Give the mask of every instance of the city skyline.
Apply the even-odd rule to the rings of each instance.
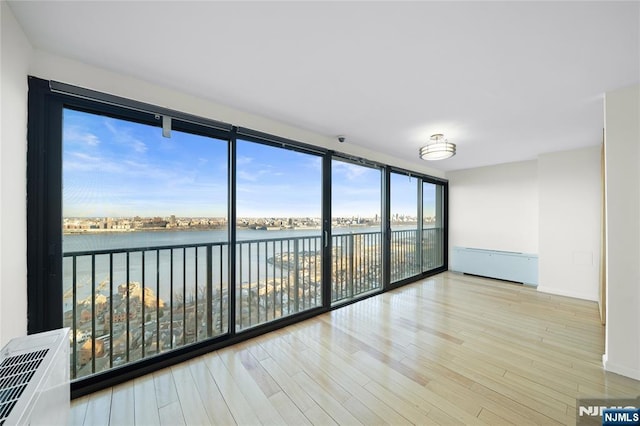
[[[170,215],[156,215],[144,216],[138,215],[128,216],[64,216],[63,220],[81,219],[84,220],[103,220],[107,219],[122,220],[132,220],[137,219],[145,220],[158,218],[168,220],[172,218],[179,219],[211,219],[224,221],[228,220],[226,216],[180,216],[172,214]],[[235,220],[251,220],[276,219],[280,220],[291,219],[314,219],[321,220],[321,216],[238,216]],[[332,216],[332,220],[343,219],[381,219],[380,215],[377,214],[372,216],[354,215],[336,216]],[[392,220],[394,217],[411,218],[416,219],[415,215],[392,214]],[[427,218],[432,217],[424,215]]]
[[[132,217],[137,216],[226,217],[228,197],[227,141],[173,130],[171,138],[164,138],[159,127],[73,110],[65,109],[63,133],[63,217]],[[236,210],[238,217],[320,217],[322,186],[321,157],[238,139],[237,144],[236,167]],[[373,217],[380,214],[380,184],[381,174],[379,170],[334,159],[332,163],[332,201],[333,217]],[[392,175],[392,212],[410,216],[416,209],[416,178]],[[425,215],[434,215],[429,211],[428,191],[425,191]],[[401,183],[405,179],[413,185]]]

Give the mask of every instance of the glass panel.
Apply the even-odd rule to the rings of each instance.
[[[422,235],[422,271],[428,271],[443,266],[444,262],[443,253],[443,225],[443,186],[425,182],[423,185],[423,219],[422,224],[423,228]]]
[[[420,273],[421,269],[419,253],[417,216],[418,212],[418,179],[405,175],[391,172],[390,181],[390,195],[391,203],[390,207],[391,235],[391,251],[390,268],[391,282],[396,282],[411,277]]]
[[[322,157],[252,142],[239,140],[237,144],[236,176],[237,184],[236,307],[236,329],[241,330],[322,305],[322,244],[321,231]]]
[[[332,303],[348,300],[373,290],[381,288],[382,273],[381,192],[381,170],[337,160],[332,160]]]
[[[72,328],[71,351],[71,378],[82,377],[228,332],[227,288],[228,230],[227,209],[228,142],[173,130],[171,139],[162,137],[161,128],[65,108],[63,118],[63,289],[64,325]]]

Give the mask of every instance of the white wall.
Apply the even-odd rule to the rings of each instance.
[[[541,155],[538,160],[539,204],[539,281],[538,290],[561,295],[597,301],[599,297],[601,218],[601,148],[597,146],[583,149]]]
[[[538,253],[538,202],[537,161],[527,161],[451,172],[447,173],[450,191],[449,206],[449,243],[450,255],[455,246],[532,253]]]
[[[26,281],[27,277],[26,260],[26,140],[27,118],[27,73],[31,52],[31,46],[6,3],[2,1],[0,5],[1,22],[0,105],[0,285],[0,348],[12,338],[25,334],[27,326],[26,308],[27,304]]]
[[[607,252],[607,306],[605,355],[603,357],[604,365],[607,370],[628,376],[640,380],[640,167],[640,84],[632,87],[607,93],[605,99],[606,200]]]
[[[471,169],[447,173],[450,190],[450,233],[449,244],[451,264],[455,263],[453,248],[458,246],[539,254],[538,291],[597,301],[599,294],[599,266],[601,221],[600,146],[581,149],[541,155],[538,160]]]

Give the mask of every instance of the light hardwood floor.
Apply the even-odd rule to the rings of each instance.
[[[596,303],[540,293],[519,285],[447,272],[286,328],[100,392],[72,401],[71,425],[110,425],[305,424],[371,425],[376,424],[575,424],[575,406],[577,397],[635,397],[640,395],[640,382],[602,371],[603,335]]]

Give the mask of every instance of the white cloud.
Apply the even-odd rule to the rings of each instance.
[[[253,158],[245,156],[238,156],[236,159],[236,164],[239,166],[246,165],[252,162],[253,160]]]
[[[137,138],[131,134],[131,130],[127,128],[123,127],[116,127],[113,123],[113,119],[105,119],[104,123],[106,128],[110,131],[113,136],[113,139],[116,143],[130,147],[133,151],[139,154],[143,154],[147,151],[147,147],[145,143]]]
[[[360,166],[358,165],[340,161],[334,161],[333,164],[333,171],[337,174],[339,174],[345,177],[349,180],[356,180],[360,177],[372,172],[374,170],[367,167]]]
[[[253,182],[258,180],[258,174],[254,173],[250,173],[246,171],[242,170],[237,173],[239,179]]]
[[[90,132],[83,131],[83,130],[76,126],[65,126],[63,136],[63,143],[66,144],[80,143],[90,147],[94,147],[99,146],[101,142],[98,136]]]
[[[256,170],[248,170],[239,170],[237,173],[239,179],[248,181],[253,182],[260,180],[266,176],[282,176],[285,174],[278,171],[274,171],[269,168],[264,169]]]

